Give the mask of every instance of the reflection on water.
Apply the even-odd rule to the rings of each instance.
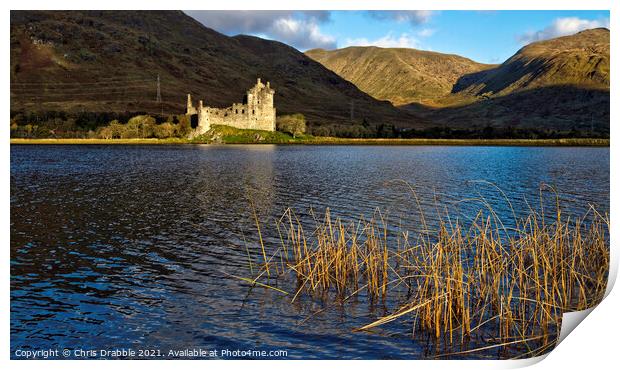
[[[263,146],[11,146],[11,349],[74,348],[159,348],[163,350],[193,347],[213,349],[287,349],[290,358],[423,358],[428,348],[405,335],[354,333],[350,329],[366,324],[389,309],[356,303],[320,312],[309,320],[302,320],[322,306],[317,302],[295,302],[271,290],[248,290],[247,284],[226,274],[247,274],[246,240],[251,253],[258,252],[250,204],[254,206],[266,229],[267,248],[275,246],[274,231],[268,229],[287,207],[293,207],[306,223],[311,220],[310,210],[320,213],[327,207],[342,217],[368,216],[378,208],[406,230],[418,230],[420,223],[414,197],[404,181],[414,185],[425,211],[431,215],[444,205],[482,196],[506,219],[511,219],[510,206],[495,187],[473,180],[486,180],[498,185],[509,197],[517,213],[526,213],[527,204],[538,206],[542,182],[557,187],[567,214],[582,215],[590,203],[603,213],[609,209],[609,148],[301,146]],[[461,217],[470,217],[482,206],[477,201],[465,201],[451,207]]]

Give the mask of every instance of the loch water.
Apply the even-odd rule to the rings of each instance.
[[[483,198],[503,220],[526,214],[529,208],[554,207],[556,190],[565,215],[583,216],[592,205],[601,213],[609,212],[610,175],[609,148],[569,147],[362,146],[184,145],[12,145],[10,158],[11,356],[19,349],[159,349],[164,352],[194,348],[228,350],[286,350],[288,359],[425,359],[428,345],[412,339],[406,332],[352,332],[389,311],[391,307],[371,307],[363,301],[320,311],[322,303],[309,300],[296,302],[272,289],[250,289],[247,283],[229,275],[249,276],[247,254],[259,251],[252,211],[256,211],[264,229],[268,249],[278,244],[272,226],[287,208],[292,208],[306,224],[312,225],[312,215],[320,215],[329,207],[334,216],[354,220],[380,212],[401,229],[414,231],[420,228],[419,212],[412,188],[429,218],[446,209],[464,220],[476,214]]]

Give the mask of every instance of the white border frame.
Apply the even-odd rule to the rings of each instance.
[[[87,2],[74,0],[57,2],[23,0],[12,4],[2,14],[5,30],[9,28],[10,18],[9,8],[20,9],[200,9],[226,10],[230,9],[361,10],[389,9],[444,10],[610,10],[611,34],[611,62],[616,62],[618,56],[615,33],[617,22],[618,1],[604,0],[579,1],[575,0],[439,0],[432,1],[362,0],[289,0],[285,3],[274,0],[263,0],[260,4],[250,0],[233,0],[225,2],[186,1],[146,1],[94,0]],[[1,164],[5,174],[2,178],[2,185],[6,193],[1,200],[3,207],[2,220],[6,230],[1,236],[4,255],[2,266],[4,280],[1,286],[3,304],[0,343],[0,359],[4,368],[27,369],[81,369],[86,366],[98,369],[121,368],[146,365],[154,369],[166,369],[172,366],[180,368],[193,368],[206,365],[210,368],[251,367],[261,369],[287,369],[291,367],[315,370],[316,366],[376,369],[387,365],[394,369],[474,369],[523,367],[537,362],[541,359],[510,361],[455,361],[449,360],[427,361],[390,361],[386,363],[375,361],[311,361],[274,361],[266,360],[249,363],[245,361],[213,361],[206,363],[197,363],[193,361],[179,361],[173,362],[151,360],[147,362],[123,361],[92,361],[88,362],[52,360],[48,361],[9,361],[10,355],[10,242],[10,162],[9,125],[5,124],[2,129],[3,135]],[[619,248],[614,243],[619,228],[612,222],[610,281],[607,292],[609,296],[594,310],[584,324],[579,325],[572,334],[548,355],[548,359],[539,364],[540,368],[573,368],[583,370],[587,368],[609,368],[611,364],[616,363],[617,339],[620,327],[618,323],[619,293],[611,290],[616,280]],[[10,45],[5,35],[5,57],[1,71],[5,94],[2,103],[5,118],[10,111],[9,85]],[[611,72],[611,137],[616,138],[615,120],[618,116],[618,110],[612,102],[618,102],[616,91],[618,84],[617,73]],[[612,144],[610,154],[610,177],[612,190],[618,184],[618,151]],[[610,214],[616,214],[618,206],[617,198],[612,191],[610,195]]]

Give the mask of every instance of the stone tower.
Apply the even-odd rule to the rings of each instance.
[[[189,94],[187,94],[187,102],[186,115],[193,115],[197,114],[197,111],[195,107],[194,108],[192,104],[191,95]]]
[[[249,123],[250,127],[263,130],[271,131],[275,131],[275,114],[274,101],[273,99],[275,92],[270,86],[270,83],[263,84],[258,77],[256,85],[246,93],[249,118],[250,122]]]

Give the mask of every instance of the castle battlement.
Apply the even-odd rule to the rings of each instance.
[[[270,83],[263,84],[259,77],[256,84],[246,92],[244,103],[233,103],[230,107],[224,108],[205,107],[201,99],[197,107],[193,106],[191,95],[187,95],[187,103],[186,114],[190,116],[198,124],[190,136],[195,136],[200,135],[208,131],[212,125],[225,125],[243,129],[253,129],[271,131],[275,131],[276,127],[276,112],[273,98],[276,91],[270,87]]]

